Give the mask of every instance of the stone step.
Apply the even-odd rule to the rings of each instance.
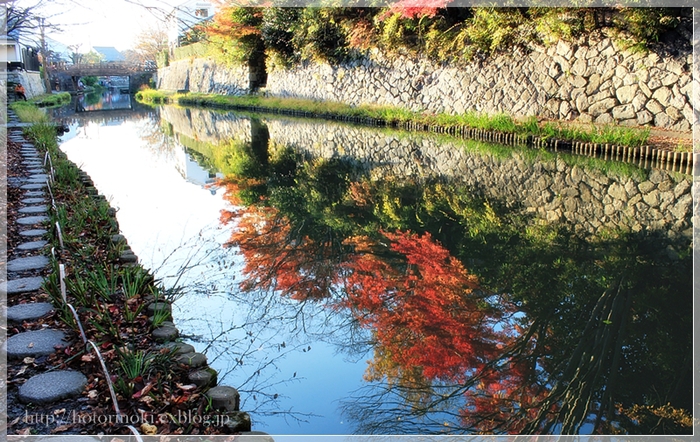
[[[45,235],[49,232],[48,231],[44,229],[30,229],[32,230],[27,230],[19,232],[20,235],[26,237],[36,237]]]
[[[19,201],[23,204],[31,205],[32,204],[38,204],[46,202],[47,201],[43,198],[39,197],[34,197],[30,198],[26,198]]]
[[[33,225],[43,223],[48,221],[50,217],[43,215],[38,215],[36,216],[31,216],[19,218],[17,219],[17,223],[23,225]]]
[[[40,289],[44,279],[43,277],[28,277],[24,278],[21,278],[10,280],[2,284],[6,290],[6,293],[9,295],[31,292],[35,291]]]
[[[35,241],[24,243],[18,246],[17,245],[17,249],[25,251],[32,250],[37,250],[41,249],[47,245],[49,241],[43,240],[38,240],[40,241]]]
[[[26,403],[43,404],[53,403],[60,400],[80,395],[87,382],[87,378],[82,373],[71,370],[57,370],[33,376],[28,380],[19,388],[18,394],[19,400]]]
[[[49,264],[49,258],[45,256],[30,256],[32,257],[17,258],[12,260],[7,263],[7,272],[19,272],[29,270],[35,270],[47,268]]]
[[[207,359],[205,354],[199,353],[187,353],[185,354],[181,354],[175,357],[175,359],[178,363],[186,365],[191,368],[197,368],[205,366],[207,363]]]
[[[173,341],[179,336],[179,332],[177,328],[173,326],[166,325],[157,328],[153,330],[152,335],[154,339],[158,342],[166,342]]]
[[[42,174],[37,174],[30,176],[27,181],[29,183],[43,183],[49,179],[48,175]]]
[[[34,357],[53,354],[59,348],[67,346],[65,341],[66,335],[61,331],[49,329],[24,332],[9,337],[5,343],[8,359],[22,359],[26,357]]]
[[[46,213],[47,209],[49,208],[45,205],[39,205],[35,206],[30,206],[24,207],[19,209],[18,212],[24,214],[31,214]]]
[[[20,323],[24,321],[31,321],[39,319],[47,315],[54,310],[52,303],[45,303],[34,303],[20,304],[7,308],[7,320],[10,322]]]

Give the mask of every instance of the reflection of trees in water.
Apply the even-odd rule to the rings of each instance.
[[[437,180],[420,184],[388,180],[378,182],[354,177],[341,161],[298,161],[290,168],[289,153],[272,152],[265,176],[228,178],[228,197],[250,205],[224,215],[221,220],[238,224],[230,240],[246,259],[244,291],[264,289],[304,303],[318,299],[355,324],[371,330],[376,355],[368,370],[369,387],[344,404],[345,412],[357,423],[359,433],[413,433],[417,432],[578,433],[584,428],[597,433],[666,433],[689,432],[687,413],[691,408],[691,289],[689,244],[681,238],[674,243],[649,231],[641,233],[611,232],[585,241],[556,226],[542,226],[501,208],[497,202],[478,199],[457,184]],[[459,265],[455,258],[472,264],[471,271],[479,276],[479,283]],[[500,297],[475,297],[476,292],[501,293]],[[257,199],[239,197],[254,188]],[[680,256],[669,256],[669,245],[682,252]],[[671,408],[661,413],[657,410],[668,403]],[[411,236],[406,230],[428,233]],[[284,176],[277,172],[284,160]],[[455,283],[458,274],[467,279]]]
[[[185,297],[191,302],[201,299],[220,298],[227,307],[234,305],[237,310],[232,321],[223,311],[207,310],[205,314],[185,317],[183,313],[176,319],[186,341],[205,345],[200,351],[207,355],[209,366],[217,366],[219,382],[236,388],[241,395],[241,408],[255,417],[275,415],[281,415],[292,421],[305,421],[313,415],[290,408],[282,411],[280,404],[284,397],[278,393],[281,386],[302,380],[296,376],[280,377],[279,364],[288,354],[299,351],[307,352],[312,350],[307,342],[282,341],[277,333],[269,333],[289,321],[289,307],[280,305],[279,297],[261,293],[252,304],[248,298],[244,303],[230,276],[231,269],[237,265],[232,256],[222,249],[216,231],[202,231],[197,237],[184,241],[167,255],[159,258],[154,272],[165,287],[170,298],[174,300]],[[296,314],[302,324],[312,316],[312,312],[297,307]]]

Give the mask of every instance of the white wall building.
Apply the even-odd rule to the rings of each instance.
[[[203,21],[211,19],[214,15],[216,11],[216,6],[211,2],[204,0],[188,0],[173,9],[167,18],[167,28],[168,40],[170,48],[179,46],[179,40],[181,36],[195,25]]]
[[[19,43],[14,39],[7,36],[0,36],[0,57],[2,57],[2,60],[6,62],[21,62],[21,49]]]

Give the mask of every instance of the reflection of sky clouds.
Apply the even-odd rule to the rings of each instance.
[[[211,367],[219,371],[221,384],[238,387],[242,394],[242,409],[251,412],[255,428],[272,433],[335,434],[353,432],[341,423],[337,401],[362,384],[366,355],[352,357],[339,355],[336,343],[343,343],[345,335],[331,333],[343,325],[323,306],[283,299],[274,293],[240,294],[237,285],[243,258],[220,246],[230,236],[230,227],[219,227],[219,212],[227,206],[221,195],[212,195],[209,190],[187,181],[178,169],[178,146],[160,132],[157,120],[145,118],[111,125],[88,122],[73,126],[69,136],[63,137],[61,147],[71,159],[90,175],[98,189],[118,211],[117,216],[121,230],[144,266],[152,269],[166,287],[175,283],[185,286],[186,294],[175,302],[174,313],[176,325],[198,350],[206,353]]]

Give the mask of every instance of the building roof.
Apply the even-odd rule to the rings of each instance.
[[[66,45],[58,41],[48,37],[45,37],[45,41],[48,48],[51,52],[51,61],[62,61],[67,62],[71,60],[71,55],[73,51]]]
[[[108,62],[117,61],[125,61],[125,56],[114,47],[103,47],[93,46],[91,49],[100,54],[104,57],[104,61]]]

